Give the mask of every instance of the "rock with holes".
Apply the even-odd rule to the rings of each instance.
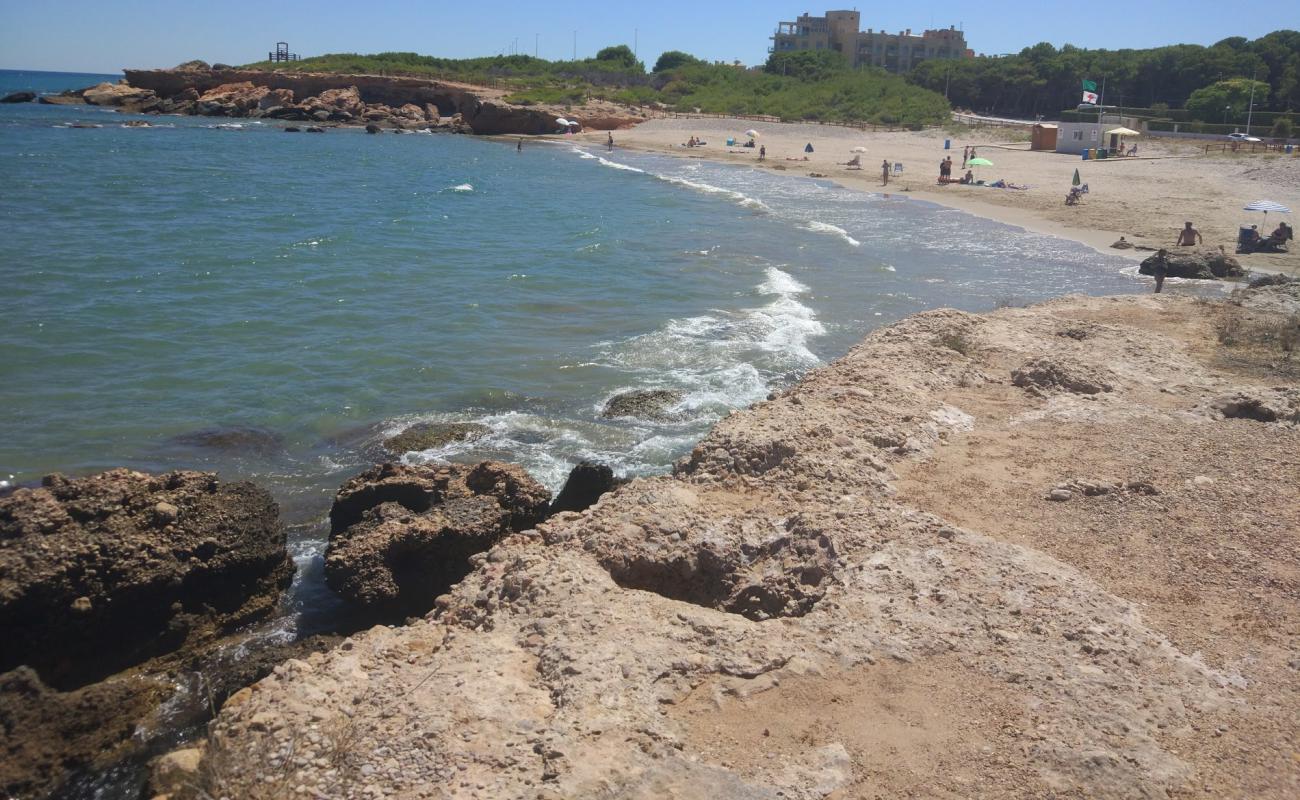
[[[1061,391],[1079,394],[1092,395],[1111,391],[1113,387],[1113,378],[1105,369],[1085,364],[1077,359],[1056,355],[1058,356],[1033,358],[1011,372],[1013,384],[1037,394],[1044,394]]]
[[[250,622],[270,613],[293,572],[275,502],[267,491],[248,483],[221,483],[213,473],[180,471],[157,475],[119,469],[81,478],[48,475],[39,488],[21,489],[0,500],[0,649],[0,671],[25,664],[36,669],[46,683],[62,688],[80,685],[217,632]]]
[[[518,466],[484,461],[476,466],[454,465],[443,466],[384,464],[353,478],[339,490],[330,513],[332,531],[326,555],[325,573],[328,585],[346,599],[380,619],[396,619],[423,614],[433,607],[435,598],[461,579],[471,568],[470,557],[488,548],[506,534],[534,526],[546,516],[551,494]]]
[[[680,402],[683,396],[681,392],[673,390],[636,390],[624,392],[615,395],[608,400],[601,415],[608,418],[621,417],[636,417],[653,420],[663,420],[669,417],[668,409],[674,404]]]
[[[1252,387],[1242,388],[1215,398],[1207,403],[1203,410],[1215,417],[1226,419],[1243,419],[1266,423],[1300,424],[1300,390],[1293,387],[1268,388]]]
[[[583,460],[572,469],[564,485],[550,507],[550,513],[554,514],[564,511],[581,511],[596,503],[603,495],[625,482],[626,479],[616,478],[612,469],[607,465]]]

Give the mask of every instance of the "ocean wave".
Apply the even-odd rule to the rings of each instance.
[[[852,237],[845,229],[835,225],[815,220],[812,220],[801,226],[803,229],[814,232],[828,234],[837,236],[853,247],[859,247],[861,242]]]
[[[763,294],[795,294],[808,292],[809,288],[787,273],[775,267],[768,267],[765,274],[766,278],[758,287],[758,291]]]
[[[463,183],[449,188],[449,191],[457,193],[471,193],[475,191],[475,189],[473,185],[469,183]]]
[[[596,156],[596,160],[603,166],[609,167],[615,169],[637,173],[644,173],[645,170],[628,165],[608,160],[602,157]]]
[[[761,200],[735,190],[675,176],[655,173],[653,177],[671,184],[683,186],[704,193],[726,196],[744,207],[765,211],[770,210],[768,206]]]

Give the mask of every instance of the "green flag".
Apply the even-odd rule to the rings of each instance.
[[[1084,91],[1095,92],[1097,87],[1095,82],[1090,80],[1084,79],[1082,82],[1082,87]]]

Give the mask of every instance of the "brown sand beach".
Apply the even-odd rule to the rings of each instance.
[[[846,127],[813,124],[757,123],[740,119],[655,119],[615,134],[616,146],[672,155],[751,165],[801,176],[817,173],[849,188],[875,192],[900,192],[1027,229],[1072,239],[1111,253],[1140,258],[1148,254],[1141,250],[1113,250],[1108,247],[1121,236],[1140,247],[1173,247],[1177,233],[1188,220],[1202,233],[1205,245],[1233,250],[1239,225],[1257,224],[1265,236],[1281,218],[1294,226],[1294,214],[1267,216],[1241,209],[1250,202],[1264,198],[1300,210],[1300,156],[1258,153],[1205,153],[1205,141],[1137,139],[1139,157],[1090,162],[1073,155],[1030,151],[1024,132],[1008,128],[977,128],[957,135],[938,130],[915,132],[869,132]],[[972,145],[995,166],[974,168],[975,177],[990,183],[999,179],[1031,187],[1024,191],[937,183],[939,161],[952,155],[954,177],[960,177],[963,146]],[[1239,256],[1242,265],[1256,271],[1300,273],[1300,246],[1292,242],[1289,253]],[[726,146],[725,141],[753,128],[767,151],[765,162],[758,162],[758,150]],[[1076,168],[1091,190],[1077,207],[1063,203]],[[881,186],[881,160],[904,164],[903,173]],[[580,138],[603,146],[606,132],[583,133]],[[848,170],[843,164],[860,154],[862,170]],[[708,144],[690,149],[683,145],[694,135]],[[951,149],[944,151],[944,139],[951,140]],[[803,152],[810,142],[815,152]]]

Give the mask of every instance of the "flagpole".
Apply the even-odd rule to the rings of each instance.
[[[1101,149],[1103,143],[1102,136],[1102,119],[1104,112],[1104,96],[1106,76],[1103,74],[1103,80],[1099,97],[1098,108],[1098,130],[1097,128],[1098,149]]]

